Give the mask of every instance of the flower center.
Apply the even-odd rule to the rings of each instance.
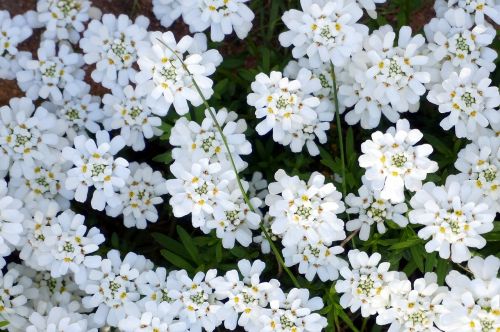
[[[476,100],[472,95],[470,92],[465,92],[461,97],[461,98],[467,107],[471,107],[474,103],[475,105]]]
[[[408,320],[412,322],[415,325],[425,325],[427,322],[428,321],[426,313],[424,310],[419,310],[409,315]]]
[[[493,182],[496,179],[497,175],[497,170],[495,166],[494,165],[490,165],[489,167],[481,172],[480,175],[482,177],[487,181],[489,182]]]
[[[404,72],[403,72],[401,67],[396,59],[392,58],[389,62],[389,76],[391,77],[395,77],[399,75],[404,75]]]
[[[469,46],[467,42],[467,39],[462,36],[463,35],[458,35],[457,39],[456,40],[456,46],[457,50],[468,53],[470,49],[469,50]]]
[[[53,63],[45,66],[43,70],[41,71],[43,76],[53,78],[56,76],[57,66],[55,63]]]
[[[132,58],[130,53],[128,50],[128,46],[124,39],[123,35],[122,38],[114,41],[111,47],[111,51],[119,58],[120,58],[122,62],[126,62]]]
[[[168,67],[163,66],[159,73],[165,80],[175,80],[177,75],[176,70],[176,68],[172,66]]]
[[[492,320],[486,319],[488,318],[482,318],[484,319],[480,319],[480,324],[482,329],[481,332],[489,332],[494,330],[494,321]]]
[[[78,110],[74,108],[69,108],[71,109],[67,110],[66,115],[67,118],[72,121],[78,120],[80,119],[80,115]]]
[[[397,167],[400,168],[404,166],[404,165],[407,161],[407,157],[402,153],[397,153],[399,154],[396,154],[391,157],[391,161],[392,165]]]
[[[142,109],[140,107],[136,106],[135,106],[133,107],[132,107],[129,113],[130,117],[135,120],[142,112]]]
[[[204,291],[201,291],[197,293],[190,296],[190,300],[196,304],[198,305],[202,305],[205,301],[205,295]]]
[[[174,301],[173,300],[172,298],[168,296],[168,290],[166,289],[161,289],[161,300],[162,302],[166,302],[170,303]]]
[[[63,246],[62,249],[63,251],[68,252],[74,252],[74,248],[75,249],[71,242],[67,241],[66,241]]]
[[[213,146],[213,142],[215,141],[215,136],[212,132],[208,137],[202,140],[202,142],[201,146],[203,150],[207,153],[209,152],[211,147]]]
[[[280,317],[280,323],[283,329],[284,328],[291,328],[295,327],[295,325],[292,319],[291,319],[286,315],[285,314]]]
[[[92,177],[98,176],[102,174],[103,174],[106,169],[107,166],[103,164],[93,164],[92,166],[91,173]]]
[[[59,0],[57,4],[57,6],[65,16],[69,16],[67,15],[73,10],[79,11],[81,7],[80,3],[74,0]]]
[[[374,282],[370,276],[362,276],[362,277],[358,282],[357,292],[358,294],[362,294],[366,296],[369,296],[371,292],[374,287]]]
[[[312,208],[310,207],[303,206],[299,206],[297,209],[297,210],[296,214],[300,216],[305,219],[309,218],[311,215]]]
[[[203,183],[203,185],[195,189],[195,192],[200,195],[206,195],[208,192],[208,185],[205,183]]]

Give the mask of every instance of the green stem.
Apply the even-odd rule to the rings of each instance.
[[[171,48],[161,40],[157,39],[173,53],[181,63],[184,69],[190,76],[197,92],[200,96],[214,123],[216,128],[221,136],[223,143],[229,157],[230,163],[235,175],[238,186],[245,202],[252,212],[256,212],[246,192],[243,187],[242,183],[226,138],[220,125],[214,113],[207,100],[203,94],[194,77],[185,64],[182,58]],[[273,252],[282,268],[286,271],[295,287],[300,288],[299,282],[290,270],[285,264],[281,255],[265,228],[261,223],[260,227],[270,245]]]
[[[334,107],[335,105],[336,120],[338,136],[340,148],[340,154],[342,170],[342,189],[344,200],[347,194],[346,181],[346,167],[344,149],[343,135],[342,131],[340,115],[340,110],[338,98],[338,91],[335,72],[334,66],[332,62],[331,65],[331,72],[333,87]]]

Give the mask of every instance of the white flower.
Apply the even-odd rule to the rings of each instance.
[[[90,85],[84,83],[81,90],[75,97],[66,92],[63,93],[63,98],[55,104],[50,102],[44,102],[42,106],[57,116],[59,120],[65,122],[65,127],[67,128],[64,132],[64,136],[68,138],[72,142],[77,135],[86,135],[86,130],[94,134],[100,130],[100,124],[104,116],[100,106],[101,98],[90,94]]]
[[[277,235],[272,233],[271,225],[275,218],[269,215],[269,213],[265,213],[264,217],[262,219],[261,225],[266,231],[270,238],[273,242],[279,241],[281,239],[281,235]],[[253,238],[253,242],[259,244],[260,244],[260,248],[262,253],[267,254],[271,252],[270,244],[267,239],[264,232],[261,232],[261,233]]]
[[[312,76],[312,72],[306,69],[301,69],[297,75],[297,79],[293,80],[283,77],[281,72],[273,72],[268,76],[263,73],[258,74],[251,86],[253,92],[247,96],[247,103],[256,108],[256,118],[265,118],[255,128],[259,135],[264,135],[272,130],[273,140],[285,146],[290,145],[291,150],[297,153],[301,151],[305,144],[310,155],[319,155],[319,149],[314,141],[317,136],[320,143],[326,143],[327,138],[326,133],[330,126],[329,122],[333,119],[334,113],[330,110],[321,111],[317,108],[320,104],[320,100],[311,95],[322,88],[320,80]]]
[[[41,42],[40,47],[37,52],[38,60],[32,60],[29,58],[21,58],[19,63],[23,70],[17,72],[17,76],[18,86],[27,94],[25,95],[33,100],[40,98],[45,99],[49,99],[53,102],[60,102],[64,92],[74,97],[78,95],[85,86],[83,81],[84,73],[81,67],[83,60],[81,55],[72,51],[69,45],[61,44],[58,48],[53,40],[45,40]]]
[[[167,194],[167,189],[166,182],[159,171],[155,171],[145,163],[140,164],[133,162],[130,166],[131,173],[126,182],[125,186],[121,188],[120,196],[121,200],[121,205],[115,209],[108,207],[106,211],[108,215],[116,216],[115,215],[123,212],[124,225],[129,228],[136,227],[139,229],[145,229],[148,222],[155,223],[158,219],[158,213],[155,206],[164,202],[161,196]]]
[[[331,245],[331,242],[324,243],[321,240],[316,242],[315,241],[305,237],[296,244],[289,246],[285,245],[282,251],[286,266],[293,266],[298,264],[298,269],[299,273],[303,274],[308,281],[312,281],[317,274],[321,281],[336,280],[339,275],[339,269],[346,265],[345,261],[337,256],[345,250],[340,246],[335,246]]]
[[[207,220],[206,227],[206,231],[216,229],[216,236],[222,240],[222,244],[224,248],[233,248],[236,241],[246,248],[252,243],[252,230],[258,229],[260,225],[260,215],[255,212],[251,211],[249,207],[244,200],[240,189],[234,181],[231,187],[229,200],[234,204],[232,208],[225,208],[219,205],[216,205],[213,212],[213,217]],[[249,200],[254,209],[258,209],[263,202],[257,197],[253,197]],[[249,186],[246,182],[243,182],[244,188]]]
[[[275,332],[298,331],[309,332],[320,331],[327,326],[327,319],[312,311],[320,310],[323,306],[322,298],[316,297],[309,299],[309,291],[306,289],[301,289],[293,288],[285,298],[270,300],[270,306],[272,310],[268,312],[268,315],[262,315],[260,318],[263,328],[259,331],[266,332]]]
[[[92,71],[91,76],[94,81],[100,83],[105,87],[110,89],[117,88],[122,88],[128,85],[130,82],[135,83],[135,78],[136,70],[132,67],[136,63],[138,50],[142,48],[148,47],[147,36],[148,38],[147,28],[149,24],[149,20],[143,16],[138,16],[134,22],[126,15],[122,14],[117,17],[111,14],[104,14],[101,20],[92,20],[85,31],[84,36],[80,41],[80,46],[83,50],[85,63],[90,64],[96,64],[96,69]]]
[[[372,134],[372,140],[368,140],[362,143],[361,147],[363,154],[359,158],[359,165],[367,170],[365,174],[372,190],[379,190],[381,199],[389,200],[393,203],[399,203],[404,201],[404,189],[415,191],[421,188],[422,182],[428,174],[437,171],[438,167],[437,163],[428,159],[428,157],[432,152],[432,146],[428,144],[415,145],[424,136],[419,130],[415,129],[410,130],[409,123],[406,119],[398,120],[395,127],[389,128],[385,134],[379,131]]]
[[[346,196],[345,203],[350,207],[345,211],[350,214],[358,214],[357,218],[349,220],[346,224],[346,230],[351,231],[360,230],[359,234],[359,238],[364,241],[369,240],[372,225],[375,224],[378,233],[383,234],[386,232],[386,227],[385,222],[391,220],[401,227],[405,227],[408,223],[407,219],[404,215],[408,210],[406,203],[393,204],[389,201],[381,198],[380,191],[370,189],[369,185],[365,184],[365,177],[362,177],[363,184],[358,191],[359,197],[351,193]]]
[[[260,331],[261,327],[259,319],[265,311],[263,308],[269,304],[269,299],[282,292],[278,281],[274,279],[269,282],[261,282],[260,277],[265,267],[265,263],[259,260],[257,260],[252,263],[247,260],[240,260],[238,263],[238,269],[242,276],[242,279],[236,270],[229,271],[222,277],[218,277],[211,281],[216,297],[222,299],[227,299],[222,310],[224,314],[224,324],[225,328],[232,330],[238,325],[248,331]]]
[[[321,86],[319,90],[312,91],[312,95],[320,100],[320,104],[316,108],[318,112],[324,112],[326,111],[330,113],[336,109],[333,100],[333,80],[331,70],[331,65],[327,63],[322,64],[320,67],[316,68],[311,67],[307,58],[300,58],[298,61],[292,60],[288,63],[283,72],[285,77],[292,79],[297,79],[301,69],[304,68],[310,70],[314,79],[319,79]],[[337,81],[339,74],[343,68],[335,68],[335,74]],[[344,113],[345,108],[340,105],[340,114]]]
[[[379,94],[377,98],[374,98],[373,93],[378,84],[376,80],[366,78],[366,73],[368,69],[369,60],[365,52],[359,52],[354,55],[352,60],[342,73],[337,77],[339,88],[338,95],[339,103],[344,109],[354,107],[345,116],[346,122],[350,125],[354,125],[359,122],[362,128],[367,129],[372,129],[378,126],[380,122],[382,113],[389,121],[394,123],[400,118],[400,114],[396,108],[391,107],[389,100],[384,94]],[[419,104],[408,104],[411,112],[418,110]]]
[[[441,302],[447,295],[447,291],[446,287],[440,287],[437,283],[437,275],[433,273],[426,273],[424,277],[414,280],[412,289],[411,281],[407,280],[396,282],[397,287],[394,287],[394,293],[391,298],[391,302],[387,309],[381,310],[376,320],[378,325],[382,325],[391,324],[389,330],[395,332],[420,331],[439,332],[440,330],[435,326],[443,309]]]
[[[21,210],[24,202],[7,195],[7,183],[2,179],[0,179],[0,267],[5,266],[5,261],[3,257],[9,256],[14,249],[24,240],[23,231],[23,224],[24,216]]]
[[[152,10],[154,15],[160,22],[163,27],[169,28],[173,23],[176,20],[180,17],[183,12],[184,1],[180,0],[152,0]]]
[[[53,307],[46,316],[43,316],[37,312],[32,313],[29,318],[30,325],[26,328],[26,332],[43,332],[47,331],[56,332],[64,332],[68,331],[75,332],[97,332],[97,329],[89,329],[86,317],[77,313],[68,312],[65,308],[59,307]]]
[[[32,310],[26,305],[28,300],[36,298],[39,295],[37,289],[32,287],[32,281],[29,277],[22,275],[16,264],[12,263],[8,265],[6,274],[0,272],[0,313],[3,320],[7,320],[9,324],[9,330],[11,329],[15,331],[25,331],[27,324],[27,320]]]
[[[65,275],[70,271],[73,272],[78,283],[84,281],[87,276],[87,269],[96,267],[100,262],[100,256],[89,256],[98,250],[100,244],[104,242],[104,237],[97,228],[93,227],[87,231],[87,227],[84,224],[85,217],[70,210],[66,210],[59,215],[50,225],[42,231],[42,235],[47,246],[47,252],[37,253],[39,266],[51,271],[51,276],[55,278]]]
[[[455,163],[455,167],[463,174],[465,174],[466,179],[482,192],[484,200],[488,203],[491,208],[496,209],[497,214],[500,210],[500,136],[487,137],[483,136],[476,141],[468,145],[458,153],[458,157]]]
[[[167,285],[171,291],[172,299],[182,305],[179,314],[180,320],[185,322],[188,328],[194,331],[201,331],[203,327],[206,331],[212,331],[223,322],[221,318],[223,314],[222,310],[223,306],[221,302],[215,299],[213,295],[213,288],[211,285],[212,280],[216,277],[217,271],[212,269],[207,271],[207,273],[199,272],[191,279],[185,270],[175,271],[171,272]]]
[[[384,3],[387,1],[385,0],[356,0],[360,7],[364,8],[372,19],[377,19],[376,6],[374,5]]]
[[[250,0],[190,0],[185,3],[183,18],[185,23],[189,25],[191,32],[201,32],[210,27],[210,37],[212,41],[222,41],[226,35],[232,34],[233,30],[240,39],[246,38],[252,27],[252,21],[255,16],[251,10],[246,4]]]
[[[313,244],[320,242],[328,243],[345,239],[344,224],[336,215],[342,213],[345,209],[340,194],[332,183],[325,184],[325,177],[317,172],[312,173],[308,182],[300,180],[298,176],[290,177],[282,170],[278,170],[275,175],[276,182],[269,183],[269,194],[264,201],[269,207],[269,213],[274,219],[271,225],[272,233],[283,237],[282,242],[285,246],[291,246],[299,243],[304,237]]]
[[[145,138],[150,139],[155,136],[161,135],[161,118],[154,115],[164,115],[164,110],[149,106],[146,102],[146,97],[137,93],[136,89],[129,85],[122,89],[115,89],[112,94],[106,94],[103,99],[105,116],[103,123],[105,129],[109,131],[113,130],[120,129],[120,134],[125,141],[127,146],[131,146],[134,151],[142,151],[145,147]]]
[[[424,28],[425,34],[429,43],[430,56],[445,70],[449,67],[455,67],[462,68],[468,66],[473,66],[474,68],[483,67],[491,72],[495,69],[494,61],[498,54],[493,49],[486,47],[492,43],[496,33],[494,29],[483,25],[479,25],[474,27],[470,18],[462,9],[450,9],[445,13],[443,18],[433,18]]]
[[[158,304],[154,301],[149,301],[144,304],[144,312],[138,312],[128,313],[126,317],[120,320],[118,326],[120,331],[129,332],[144,332],[148,331],[159,332],[183,332],[187,330],[186,323],[182,321],[173,320],[170,310],[170,307],[168,303],[164,302]]]
[[[431,238],[425,245],[426,252],[438,251],[441,258],[446,259],[450,258],[457,263],[469,260],[472,257],[468,247],[483,248],[487,241],[480,235],[492,230],[495,213],[483,200],[480,192],[471,185],[454,176],[448,176],[445,186],[437,186],[433,183],[426,183],[412,198],[410,203],[414,210],[410,211],[409,218],[411,223],[424,225],[417,235],[424,240]]]
[[[248,196],[251,197],[256,197],[262,200],[265,200],[265,198],[268,194],[269,193],[267,189],[268,185],[268,183],[261,172],[257,171],[252,174],[252,177],[249,183]]]
[[[429,101],[439,106],[439,113],[450,113],[440,124],[443,129],[448,130],[454,126],[456,136],[460,138],[475,138],[480,128],[485,128],[491,123],[500,123],[500,117],[499,111],[494,109],[500,105],[500,95],[498,91],[498,87],[490,86],[491,82],[488,70],[481,68],[474,70],[474,68],[465,67],[458,72],[453,71],[446,76],[441,84],[435,85],[429,93],[427,97]]]
[[[25,167],[24,174],[20,177],[12,177],[9,182],[9,192],[16,198],[26,202],[27,207],[37,206],[41,200],[48,199],[55,200],[64,208],[68,208],[71,199],[73,199],[73,192],[65,189],[64,184],[66,177],[66,173],[70,166],[68,163],[63,163],[59,160],[52,164],[47,164],[40,161],[36,160],[31,168]]]
[[[444,13],[450,8],[460,8],[464,9],[467,13],[474,17],[475,24],[485,24],[485,16],[487,16],[497,24],[500,24],[500,4],[495,0],[439,0],[434,3],[434,8],[438,17],[443,17]]]
[[[235,180],[235,175],[232,169],[222,168],[220,163],[209,163],[209,160],[205,158],[196,162],[186,159],[178,159],[170,166],[170,170],[176,178],[167,181],[167,190],[172,197],[169,202],[173,209],[174,216],[179,218],[192,213],[192,222],[194,227],[201,227],[205,225],[205,218],[209,215],[213,213],[216,206],[220,206],[229,209],[233,209],[234,205],[230,200],[230,194],[227,189],[230,183]]]
[[[98,266],[89,271],[87,282],[81,286],[89,296],[83,298],[83,305],[87,308],[98,308],[92,320],[100,327],[106,324],[114,327],[118,326],[120,320],[124,319],[126,314],[126,309],[133,313],[138,311],[136,302],[138,301],[140,296],[136,288],[135,280],[142,271],[152,269],[153,264],[143,256],[138,255],[131,252],[126,255],[122,261],[120,258],[120,253],[116,250],[110,250]]]
[[[364,318],[375,314],[380,310],[389,305],[390,301],[392,283],[400,278],[397,272],[389,271],[390,264],[386,262],[380,262],[382,256],[378,253],[374,253],[370,256],[363,252],[356,249],[348,252],[350,267],[345,266],[340,269],[340,273],[344,280],[337,280],[335,287],[336,291],[342,294],[340,298],[340,304],[344,309],[349,307],[352,312],[355,312],[361,308],[361,313]]]
[[[51,249],[52,244],[49,244],[46,240],[46,235],[51,234],[50,227],[56,219],[57,215],[61,210],[61,208],[55,201],[49,200],[42,200],[27,212],[23,222],[25,240],[20,248],[19,257],[23,260],[25,265],[37,270],[43,270],[46,268],[41,265],[45,263],[39,260],[39,256],[48,253]]]
[[[451,271],[446,278],[446,282],[450,288],[450,295],[446,297],[443,302],[446,309],[438,323],[439,328],[444,331],[455,332],[464,331],[468,332],[485,331],[494,331],[500,327],[500,298],[499,294],[500,290],[500,279],[497,277],[500,264],[500,260],[494,256],[489,256],[484,259],[480,257],[475,257],[468,261],[468,266],[474,276],[470,278],[456,271]]]
[[[201,125],[193,121],[189,121],[184,117],[180,117],[172,128],[169,141],[171,145],[175,147],[172,152],[173,159],[186,158],[187,153],[194,162],[204,158],[209,158],[211,162],[217,162],[222,164],[226,167],[231,167],[229,157],[221,135],[218,131],[214,122],[208,110],[206,109],[204,118]],[[228,144],[233,160],[238,171],[241,171],[247,167],[247,163],[239,155],[248,155],[253,151],[250,143],[246,138],[244,133],[247,129],[247,125],[244,119],[237,119],[237,114],[234,112],[229,112],[224,108],[218,111],[212,110],[218,123],[221,127]]]
[[[80,38],[80,34],[85,28],[84,24],[88,21],[89,17],[88,13],[91,5],[91,2],[87,0],[39,0],[37,3],[37,11],[39,14],[38,19],[43,26],[47,28],[42,37],[47,39],[64,40],[68,40],[73,43],[77,43]]]
[[[368,34],[367,27],[356,23],[362,16],[362,10],[355,1],[341,0],[337,1],[309,0],[301,1],[302,11],[294,9],[285,12],[282,19],[289,31],[284,32],[278,37],[282,46],[288,47],[293,45],[292,54],[294,58],[308,57],[310,64],[313,68],[320,67],[322,63],[333,63],[333,65],[341,67],[347,64],[349,57],[355,52],[360,51],[363,36]]]
[[[424,55],[422,46],[426,43],[422,35],[411,36],[411,28],[407,26],[403,26],[400,30],[398,35],[397,46],[393,45],[397,36],[390,25],[385,25],[371,34],[365,43],[364,50],[366,54],[367,65],[366,76],[367,81],[374,79],[377,83],[375,89],[371,92],[372,97],[377,99],[382,105],[389,101],[392,108],[401,113],[411,110],[410,104],[414,106],[413,110],[418,109],[419,99],[426,91],[424,84],[430,82],[430,74],[421,67],[427,64],[428,57]]]
[[[17,46],[32,35],[32,29],[27,24],[26,18],[22,15],[18,15],[11,18],[10,13],[4,10],[0,10],[0,32],[0,79],[15,79],[17,70],[18,70],[17,57],[19,53]]]
[[[124,147],[124,141],[121,136],[117,136],[110,140],[109,133],[105,131],[100,131],[96,133],[96,141],[90,139],[85,136],[77,136],[74,141],[75,148],[65,147],[62,153],[64,159],[72,162],[75,167],[69,170],[65,185],[67,190],[75,190],[75,200],[79,202],[86,202],[89,187],[95,187],[92,199],[91,204],[94,209],[101,211],[105,208],[106,204],[113,208],[121,203],[116,191],[124,186],[130,172],[127,161],[121,157],[117,158],[113,157]]]
[[[59,151],[66,143],[60,137],[60,130],[64,131],[64,127],[58,129],[58,122],[53,114],[48,113],[46,109],[38,107],[35,112],[35,107],[30,99],[26,98],[12,98],[7,106],[0,107],[0,170],[9,170],[11,176],[19,178],[24,173],[29,175],[29,170],[35,166],[35,160],[41,161],[42,160],[47,163],[55,163],[59,158]]]
[[[185,36],[177,43],[172,32],[152,32],[150,36],[152,47],[139,48],[139,57],[138,62],[140,70],[136,77],[139,91],[148,95],[150,103],[155,104],[164,109],[165,115],[172,104],[178,114],[182,115],[188,112],[188,100],[194,107],[202,104],[203,100],[193,83],[195,81],[206,99],[210,98],[213,93],[212,87],[213,83],[209,76],[214,73],[216,68],[223,60],[218,50],[207,50],[207,43],[205,34],[197,34],[193,37]],[[189,75],[188,70],[193,76]]]

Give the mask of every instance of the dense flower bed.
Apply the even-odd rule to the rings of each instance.
[[[365,331],[373,323],[395,331],[500,332],[499,225],[495,220],[500,210],[500,97],[495,74],[497,55],[494,44],[500,17],[498,0],[436,0],[435,15],[419,32],[400,22],[393,28],[375,7],[386,0],[312,0],[267,2],[243,0],[152,0],[152,11],[163,28],[153,32],[147,16],[103,13],[88,0],[38,0],[36,10],[15,16],[0,10],[0,80],[15,80],[24,95],[0,107],[0,314],[7,331],[97,331],[103,327],[124,331],[168,332],[229,330],[306,332],[329,331]],[[35,32],[42,36],[34,55],[19,48]],[[182,20],[192,34],[183,36],[170,26]],[[97,84],[104,93],[95,96]]]

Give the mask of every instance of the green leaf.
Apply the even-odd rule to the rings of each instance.
[[[176,267],[179,268],[184,269],[190,272],[192,272],[196,269],[190,264],[186,260],[170,251],[166,250],[167,249],[163,249],[161,250],[160,251],[161,255],[168,261]]]
[[[453,154],[448,145],[444,143],[438,138],[428,133],[425,133],[424,136],[425,140],[429,142],[433,147],[435,149],[439,152],[447,156],[453,156]]]
[[[1,328],[5,327],[9,325],[9,322],[7,321],[0,321],[0,328]]]
[[[451,268],[451,264],[447,261],[439,258],[437,262],[436,271],[436,273],[438,277],[438,284],[443,285],[445,280],[445,278]]]
[[[184,258],[185,259],[190,259],[190,256],[186,251],[183,245],[179,242],[163,234],[159,233],[152,233],[152,237],[153,237],[155,241],[165,248],[171,251]]]
[[[410,248],[414,246],[422,243],[422,240],[419,238],[414,238],[394,244],[389,248],[394,250]]]
[[[435,253],[428,254],[426,255],[425,264],[425,272],[433,272],[435,267],[436,267],[437,262],[436,253],[434,252]]]
[[[359,332],[359,331],[354,324],[350,318],[339,304],[335,303],[334,306],[335,306],[335,310],[338,315],[348,326],[353,332]]]
[[[219,241],[216,246],[216,252],[215,250],[216,255],[215,256],[216,258],[216,262],[219,263],[222,261],[223,252],[222,249],[222,241]]]
[[[167,165],[171,163],[173,160],[172,156],[171,151],[170,151],[163,153],[154,157],[152,161],[161,162]]]
[[[424,249],[420,246],[413,246],[411,247],[410,248],[410,252],[413,260],[418,268],[421,272],[424,272],[425,268],[424,267],[424,261],[422,249]]]
[[[190,255],[193,261],[199,265],[203,264],[202,263],[199,253],[198,249],[195,244],[194,240],[191,237],[181,226],[177,226],[177,234],[178,234],[183,245]]]

